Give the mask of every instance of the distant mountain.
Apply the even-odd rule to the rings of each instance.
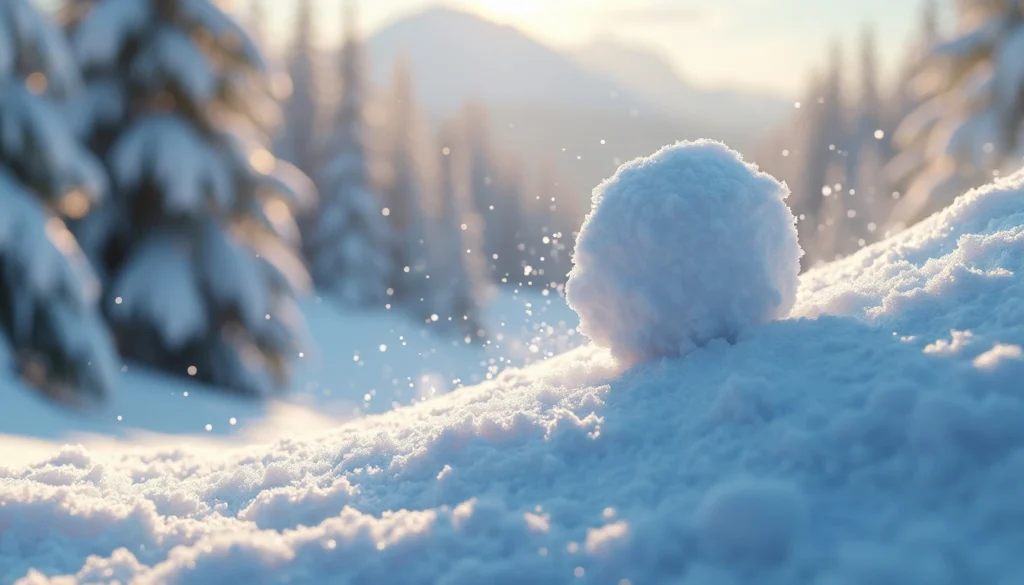
[[[410,59],[418,97],[428,110],[449,111],[459,107],[469,98],[492,104],[561,107],[627,111],[641,105],[619,82],[580,66],[576,61],[540,43],[514,28],[492,22],[471,14],[445,8],[432,8],[395,22],[374,34],[368,41],[372,76],[375,82],[383,84],[389,80],[396,60],[404,53]]]
[[[696,117],[727,130],[731,134],[761,134],[777,124],[792,110],[791,102],[776,97],[740,91],[704,89],[687,82],[664,57],[650,50],[626,45],[611,39],[600,39],[573,52],[573,56],[579,63],[592,72],[617,81],[639,98],[649,102],[675,117],[684,120]]]
[[[410,61],[417,99],[435,122],[453,114],[469,100],[480,102],[489,112],[496,146],[531,167],[554,162],[561,178],[577,194],[580,204],[588,208],[590,189],[614,172],[619,163],[650,153],[666,144],[685,139],[710,138],[721,140],[747,154],[761,139],[765,129],[777,122],[784,108],[779,100],[728,92],[709,92],[690,87],[658,56],[608,45],[570,56],[549,47],[514,28],[489,21],[475,15],[444,8],[432,8],[395,21],[367,39],[371,78],[378,87],[389,85],[396,62],[404,54]]]

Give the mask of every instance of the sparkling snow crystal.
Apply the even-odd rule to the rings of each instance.
[[[795,301],[801,250],[798,244],[794,217],[784,202],[789,189],[720,143],[706,140],[669,145],[651,156],[627,163],[594,191],[593,208],[580,231],[567,289],[568,301],[581,317],[580,331],[627,363],[657,356],[685,354],[715,338],[732,339],[747,326],[787,316]]]

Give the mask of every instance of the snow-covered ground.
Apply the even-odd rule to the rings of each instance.
[[[116,437],[148,442],[162,442],[164,436],[231,436],[237,443],[309,426],[332,426],[361,414],[382,412],[403,404],[434,398],[459,386],[480,383],[506,368],[541,361],[586,341],[576,333],[577,318],[556,292],[498,290],[486,309],[485,320],[493,333],[488,343],[469,343],[442,333],[438,324],[418,324],[400,312],[343,310],[325,299],[309,299],[302,304],[315,350],[300,358],[292,391],[276,400],[262,402],[229,396],[187,381],[130,366],[124,367],[118,387],[107,402],[85,413],[58,408],[27,387],[0,378],[0,389],[5,407],[0,410],[0,436],[102,444]],[[32,451],[20,449],[21,458]]]
[[[33,461],[0,466],[0,582],[27,584],[114,583],[425,583],[681,583],[691,585],[1015,584],[1024,581],[1024,386],[1024,174],[961,198],[953,207],[896,237],[802,276],[791,318],[747,328],[732,344],[715,340],[681,358],[656,358],[623,371],[605,350],[587,346],[428,401],[319,428],[266,429],[243,444],[215,438],[186,445],[165,437],[146,445],[51,446]],[[306,374],[310,397],[371,385],[377,389],[368,406],[412,400],[426,362],[441,380],[483,373],[479,362],[467,372],[421,357],[398,325],[383,338],[355,319],[350,326],[368,340],[330,348]],[[388,373],[374,343],[396,352],[406,340],[410,357]],[[17,446],[8,438],[0,447],[5,457]],[[4,408],[3,425],[19,421]],[[351,369],[355,352],[367,365]]]

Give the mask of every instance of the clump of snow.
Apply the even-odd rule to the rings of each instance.
[[[626,371],[604,350],[591,345],[416,405],[311,432],[266,437],[267,445],[52,448],[28,464],[8,464],[11,446],[0,440],[0,582],[20,585],[278,583],[306,585],[325,583],[675,583],[690,585],[1012,584],[1024,574],[1024,424],[1021,381],[1024,327],[1024,173],[965,196],[954,207],[894,238],[801,277],[796,317],[745,329],[732,344],[713,340],[682,359],[651,360]]]
[[[738,481],[712,488],[696,512],[696,534],[707,555],[726,561],[751,562],[773,564],[783,561],[793,547],[803,521],[804,497],[790,485],[771,481]]]
[[[732,340],[747,327],[787,316],[795,300],[801,251],[798,244],[794,218],[784,201],[789,193],[786,187],[720,143],[704,140],[667,146],[651,156],[629,162],[593,191],[593,208],[582,227],[576,245],[573,268],[566,288],[568,301],[581,317],[581,332],[628,364],[653,357],[685,354],[718,338]]]

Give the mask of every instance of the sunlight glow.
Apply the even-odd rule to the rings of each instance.
[[[542,3],[537,0],[476,0],[480,10],[486,15],[497,18],[508,17],[518,17],[535,14],[539,11]]]

